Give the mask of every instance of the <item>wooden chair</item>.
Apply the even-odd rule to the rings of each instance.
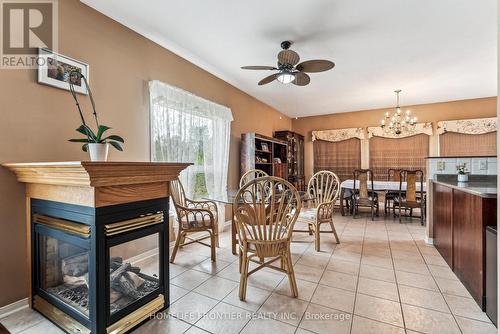
[[[410,218],[413,218],[413,208],[420,208],[421,214],[420,213],[421,225],[424,225],[425,207],[425,197],[423,188],[424,176],[423,171],[419,170],[411,171],[407,170],[399,171],[401,176],[400,181],[400,187],[398,195],[394,200],[393,208],[394,212],[397,206],[398,210],[399,222],[401,223],[402,214],[401,213],[402,209],[410,210]],[[406,192],[402,188],[403,180],[406,180]],[[420,190],[416,189],[419,183]]]
[[[391,206],[392,208],[394,198],[398,196],[399,195],[399,191],[388,191],[385,193],[384,206],[384,212],[386,216],[390,212]],[[400,170],[398,169],[394,169],[390,168],[392,169],[388,169],[387,176],[387,181],[398,181],[398,183],[401,179],[400,175]],[[395,212],[392,213],[395,214]]]
[[[292,295],[297,298],[298,291],[293,268],[290,247],[293,229],[301,208],[301,198],[294,186],[287,181],[276,177],[268,176],[255,179],[248,182],[238,191],[233,204],[239,238],[240,256],[240,270],[241,274],[239,296],[241,300],[245,300],[248,276],[265,267],[271,268],[287,274],[290,283]],[[249,261],[258,263],[257,267],[249,272]],[[271,264],[278,260],[281,262],[280,268]]]
[[[316,251],[320,252],[320,237],[321,233],[333,233],[337,244],[339,243],[339,239],[333,223],[333,216],[335,203],[339,197],[340,189],[340,180],[337,175],[330,171],[320,171],[313,175],[309,181],[307,189],[307,194],[311,199],[313,208],[303,208],[300,213],[299,217],[299,221],[304,222],[308,224],[308,231],[298,230],[294,230],[297,232],[308,232],[315,235],[315,247]],[[321,231],[321,224],[329,224],[332,231]]]
[[[252,180],[257,178],[262,177],[268,176],[269,175],[265,172],[261,170],[257,169],[252,169],[243,174],[240,179],[239,186],[241,188],[247,183]]]
[[[218,223],[217,206],[215,202],[209,201],[194,201],[186,198],[184,189],[180,181],[177,179],[170,182],[170,193],[176,210],[179,229],[174,248],[169,262],[173,263],[177,252],[179,248],[196,242],[211,248],[211,258],[214,263],[216,260],[216,248],[218,245]],[[211,241],[209,245],[201,241],[207,238],[197,239],[190,238],[188,234],[208,231]],[[191,240],[186,243],[186,239]]]
[[[371,211],[371,216],[372,222],[374,219],[375,209],[378,217],[379,212],[378,194],[372,190],[374,189],[373,182],[373,171],[369,169],[358,169],[353,172],[354,178],[353,201],[353,218],[355,218],[359,210],[359,207],[370,207]]]

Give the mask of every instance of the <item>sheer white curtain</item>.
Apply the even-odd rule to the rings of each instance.
[[[233,119],[231,109],[212,102],[180,89],[158,81],[149,82],[150,96],[151,132],[151,161],[183,162],[195,163],[181,174],[181,180],[189,198],[203,196],[205,191],[211,196],[221,196],[227,191],[227,180],[229,157],[230,131],[230,124]],[[224,217],[224,212],[220,212],[220,217]],[[219,226],[224,226],[221,222]]]

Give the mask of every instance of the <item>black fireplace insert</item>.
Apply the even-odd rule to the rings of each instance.
[[[154,313],[169,307],[168,272],[168,199],[163,198],[97,208],[36,199],[31,199],[32,253],[32,283],[33,307],[68,333],[103,333],[116,334],[128,332],[150,317]]]

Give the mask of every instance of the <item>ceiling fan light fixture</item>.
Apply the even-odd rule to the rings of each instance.
[[[287,71],[284,71],[280,73],[277,78],[278,81],[284,84],[288,84],[294,81],[295,80],[295,76],[294,74]]]

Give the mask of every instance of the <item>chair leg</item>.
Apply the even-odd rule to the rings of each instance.
[[[218,249],[219,247],[219,227],[218,220],[217,220],[214,225],[214,229],[215,245]]]
[[[286,256],[287,272],[292,295],[294,298],[298,297],[298,291],[297,284],[295,278],[292,260],[291,257],[291,252],[289,248]]]
[[[370,206],[371,212],[371,219],[373,222],[374,218],[374,204],[373,202]]]
[[[318,253],[320,250],[320,224],[317,223],[314,228],[315,236],[315,248]]]
[[[175,258],[179,247],[180,247],[181,241],[181,239],[185,239],[185,232],[179,231],[171,256],[170,261],[170,263],[174,263]]]
[[[239,259],[239,273],[241,274],[243,271],[243,253],[240,248],[238,253]]]
[[[243,263],[242,270],[240,278],[240,283],[239,296],[240,300],[244,301],[246,298],[246,293],[248,274],[249,260],[247,255],[245,251],[242,257]]]
[[[399,222],[401,223],[402,222],[401,217],[401,205],[399,205],[398,209],[399,207]]]
[[[217,247],[215,231],[209,232],[211,241],[211,258],[212,262],[216,262],[216,247]]]
[[[337,245],[338,244],[340,243],[337,232],[336,231],[336,230],[332,221],[330,221],[330,224],[331,228],[336,240]]]

